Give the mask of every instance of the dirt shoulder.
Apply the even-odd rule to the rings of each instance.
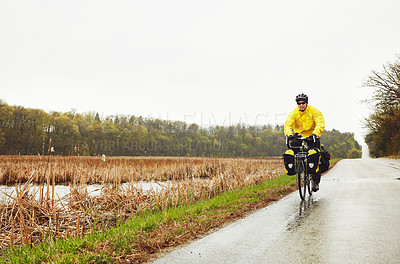
[[[273,202],[282,198],[297,189],[295,185],[292,186],[278,187],[270,191],[265,195],[261,192],[258,193],[259,198],[252,198],[252,202],[248,198],[244,198],[234,205],[224,206],[217,208],[205,208],[202,212],[197,215],[188,215],[178,220],[168,221],[164,222],[156,229],[143,235],[143,239],[136,246],[135,254],[127,254],[116,257],[117,263],[147,263],[169,252],[176,248],[210,233],[250,214],[255,211],[265,207]]]

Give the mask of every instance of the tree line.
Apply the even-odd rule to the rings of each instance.
[[[368,145],[372,156],[377,157],[395,155],[400,155],[400,56],[398,56],[394,63],[389,62],[384,65],[382,71],[374,71],[369,75],[364,83],[364,87],[370,87],[374,89],[373,96],[364,102],[371,107],[372,112],[365,120],[365,124],[368,129],[368,133],[366,136],[366,142]]]
[[[102,118],[96,112],[78,113],[73,110],[64,113],[60,112],[52,112],[48,113],[42,110],[26,108],[19,106],[11,106],[0,100],[0,154],[7,155],[11,154],[32,155],[93,155],[132,156],[197,156],[220,157],[261,157],[280,156],[286,149],[283,126],[248,126],[241,124],[229,126],[217,126],[206,128],[201,127],[196,124],[189,124],[179,121],[172,121],[123,115],[109,116]],[[336,130],[325,131],[321,139],[323,143],[333,156],[339,158],[356,158],[361,156],[360,146],[354,138],[354,133],[342,133]]]

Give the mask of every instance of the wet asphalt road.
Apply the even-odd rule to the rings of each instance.
[[[154,262],[158,264],[163,263],[320,263],[400,263],[400,160],[374,159],[359,159],[357,160],[342,160],[328,173],[321,179],[320,190],[302,204],[297,191],[269,206],[214,233],[170,253]]]

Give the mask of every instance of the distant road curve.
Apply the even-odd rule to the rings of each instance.
[[[364,159],[342,160],[328,173],[322,178],[320,191],[314,194],[312,198],[305,203],[301,203],[297,191],[273,204],[212,234],[174,251],[158,259],[154,263],[266,263],[400,263],[400,160],[378,159]]]

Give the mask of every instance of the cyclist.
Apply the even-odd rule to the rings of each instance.
[[[320,149],[320,137],[324,130],[325,126],[325,122],[322,113],[314,107],[308,104],[308,97],[305,93],[301,93],[296,96],[297,107],[289,113],[286,121],[284,127],[284,132],[287,139],[291,140],[295,139],[292,129],[295,131],[293,132],[300,135],[303,137],[308,137],[311,139],[309,143],[309,148],[316,148]],[[312,188],[314,192],[319,191],[319,185],[321,174],[320,170],[317,173],[313,174],[313,186]]]

